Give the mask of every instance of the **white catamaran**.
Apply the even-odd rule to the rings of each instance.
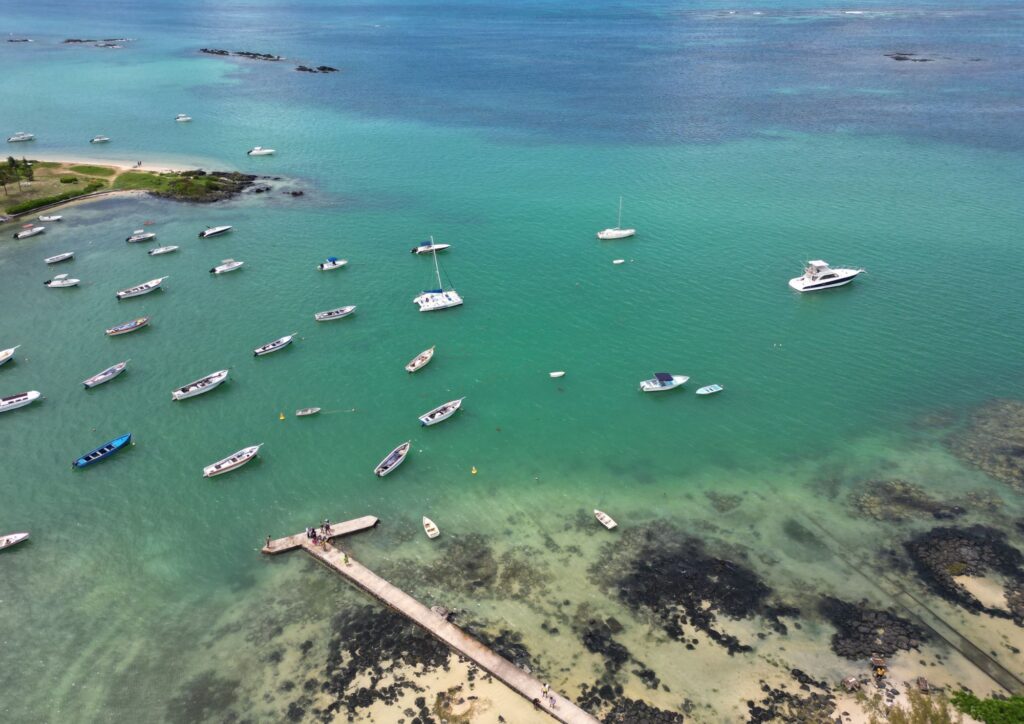
[[[437,288],[432,290],[426,290],[412,300],[418,305],[420,312],[436,311],[462,305],[464,299],[453,289],[445,291],[441,282],[436,249],[432,251],[437,281]]]

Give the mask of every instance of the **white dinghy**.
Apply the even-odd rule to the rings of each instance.
[[[233,259],[224,259],[220,264],[210,269],[210,273],[218,275],[228,273],[236,270],[240,268],[244,265],[244,261],[237,261]]]
[[[126,243],[140,243],[149,241],[156,238],[157,234],[154,232],[148,232],[143,229],[138,229],[133,231],[131,235],[126,238]]]
[[[386,456],[374,469],[374,474],[379,477],[383,477],[387,475],[404,462],[411,448],[411,441],[407,441],[397,447]]]
[[[339,308],[317,312],[314,316],[315,320],[319,322],[337,320],[349,316],[355,311],[356,305],[352,305]]]
[[[322,408],[318,407],[309,407],[296,410],[295,415],[298,417],[310,416],[315,415],[320,412]]]
[[[658,392],[673,389],[686,383],[690,377],[683,375],[674,375],[670,373],[661,372],[657,372],[652,379],[644,380],[640,383],[640,390],[644,392]]]
[[[80,279],[74,278],[70,278],[68,274],[59,274],[52,279],[44,282],[44,286],[52,288],[63,288],[76,286],[80,283]]]
[[[418,418],[423,426],[431,426],[447,419],[460,409],[462,403],[465,398],[460,398],[445,403],[422,415]]]
[[[16,350],[21,346],[16,344],[16,346],[0,351],[0,366],[4,365],[12,359]]]
[[[718,393],[724,390],[723,386],[719,384],[712,384],[699,388],[695,394],[704,396],[713,394]]]
[[[236,469],[246,464],[256,457],[263,443],[244,448],[223,459],[203,468],[203,477],[210,478]]]
[[[226,380],[229,374],[229,370],[224,369],[216,372],[194,381],[172,391],[172,400],[183,400],[203,394],[214,389]]]
[[[76,253],[72,251],[58,254],[44,259],[44,262],[49,265],[54,264],[73,259]]]
[[[184,113],[180,113],[175,116],[175,121],[181,123],[190,122],[192,121],[192,117]]]
[[[611,530],[617,527],[617,523],[608,515],[602,511],[594,509],[593,513],[598,521],[608,529]]]
[[[549,373],[549,378],[561,378],[565,376],[566,372],[561,370],[553,371]]]
[[[175,245],[168,245],[155,248],[148,251],[147,254],[151,256],[162,255],[166,254],[171,253],[179,249],[179,246]]]
[[[433,358],[435,351],[435,346],[432,347],[422,352],[418,355],[405,366],[407,372],[412,373],[417,371],[427,365]]]
[[[125,370],[127,365],[130,360],[124,360],[84,380],[83,384],[86,389],[94,388],[111,380],[118,376]]]
[[[30,404],[41,397],[41,392],[32,390],[1,398],[0,399],[0,412],[4,412],[20,408]]]
[[[44,232],[46,227],[42,226],[34,226],[30,224],[24,227],[21,231],[16,232],[12,237],[17,240],[28,238]]]
[[[280,350],[289,345],[292,341],[296,333],[292,333],[256,348],[253,351],[254,356],[263,356]]]
[[[422,519],[423,528],[426,534],[429,539],[437,538],[440,534],[439,530],[432,520],[425,516]]]
[[[116,292],[116,298],[120,300],[139,296],[147,294],[161,287],[163,281],[169,277],[165,276],[160,278],[154,279],[138,285]]]

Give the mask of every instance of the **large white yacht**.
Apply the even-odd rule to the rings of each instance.
[[[859,274],[863,273],[864,269],[844,268],[830,268],[826,262],[821,260],[810,260],[807,265],[802,276],[794,278],[789,281],[789,286],[798,292],[805,292],[821,290],[844,285],[853,281]]]
[[[22,142],[31,141],[35,139],[34,134],[22,131],[20,131],[7,138],[7,142],[11,143],[16,142]]]

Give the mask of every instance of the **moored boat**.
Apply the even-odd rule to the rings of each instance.
[[[106,335],[111,336],[116,336],[132,332],[148,325],[151,317],[145,316],[128,321],[105,330]]]
[[[143,229],[138,229],[133,231],[131,235],[125,239],[127,243],[139,243],[149,241],[156,238],[157,234],[154,232],[148,232]]]
[[[24,142],[31,141],[35,139],[34,134],[22,131],[20,131],[7,138],[7,143]]]
[[[131,442],[132,436],[130,432],[107,443],[80,457],[72,463],[72,467],[82,468],[100,461],[109,457],[125,447]]]
[[[422,352],[409,362],[405,367],[407,372],[412,373],[417,371],[428,364],[433,358],[435,351],[435,346],[432,347]]]
[[[44,282],[44,286],[52,288],[61,288],[77,286],[80,282],[80,279],[72,278],[67,274],[60,274]]]
[[[435,524],[430,518],[423,516],[422,519],[422,524],[425,532],[428,538],[431,539],[437,538],[441,533]]]
[[[0,367],[6,363],[12,359],[15,352],[20,346],[19,344],[14,347],[2,350],[0,350]]]
[[[39,221],[48,222],[59,222],[63,219],[62,215],[40,215],[38,218]]]
[[[208,227],[199,233],[198,237],[203,239],[218,236],[230,232],[233,227],[229,225],[222,225],[224,226]]]
[[[280,350],[289,345],[292,341],[296,333],[292,333],[256,348],[253,351],[254,356],[263,356]]]
[[[424,241],[411,249],[411,253],[418,255],[423,254],[429,254],[444,251],[450,248],[451,244],[435,243],[435,242],[432,236],[430,236],[429,241]]]
[[[296,410],[295,415],[298,417],[315,415],[321,411],[321,407],[310,407],[306,408],[303,408]]]
[[[343,318],[350,315],[355,311],[356,307],[355,305],[352,305],[330,310],[327,310],[315,313],[314,317],[316,321],[330,321]]]
[[[102,135],[98,135],[93,137],[90,141],[91,144],[100,144],[109,142],[111,140],[108,136]]]
[[[14,532],[0,536],[0,551],[11,547],[28,539],[30,536],[30,532]]]
[[[690,378],[684,375],[674,375],[670,373],[662,372],[657,372],[652,379],[644,380],[640,383],[640,390],[644,392],[656,392],[670,390],[685,384]]]
[[[175,245],[168,245],[155,248],[148,251],[147,254],[151,256],[160,255],[171,253],[179,249],[179,246]]]
[[[617,527],[617,523],[608,515],[602,511],[594,509],[594,514],[597,520],[608,529],[611,530]]]
[[[151,292],[161,287],[163,281],[169,277],[165,276],[116,292],[116,298],[120,300],[140,296]]]
[[[187,384],[172,391],[172,400],[184,400],[210,391],[214,389],[226,380],[229,374],[229,370],[225,369],[210,374]]]
[[[127,363],[131,360],[124,360],[90,377],[83,381],[84,387],[88,389],[98,386],[113,379],[122,373],[126,369]]]
[[[45,264],[54,264],[73,259],[76,253],[72,251],[58,254],[44,259]]]
[[[446,420],[459,410],[465,398],[460,398],[445,403],[418,417],[423,426],[430,426]]]
[[[431,251],[434,262],[438,288],[424,291],[413,299],[413,303],[418,305],[420,312],[437,311],[462,305],[464,301],[455,289],[444,290],[441,280],[436,249]]]
[[[830,268],[826,262],[821,260],[812,260],[807,263],[802,276],[794,278],[789,281],[789,286],[799,292],[817,291],[845,285],[853,281],[859,274],[863,273],[865,269],[843,268]]]
[[[699,388],[696,392],[697,395],[707,395],[714,394],[720,392],[724,390],[723,386],[719,384],[712,384]]]
[[[174,121],[181,123],[190,122],[192,121],[192,117],[186,114],[182,113],[178,113],[175,117]]]
[[[560,378],[565,376],[565,371],[559,370],[557,371],[553,371],[549,373],[549,378]]]
[[[411,440],[403,443],[390,452],[374,469],[374,474],[379,477],[383,477],[387,475],[404,462],[411,448]]]
[[[35,390],[31,390],[0,398],[0,412],[5,412],[20,408],[30,404],[40,398],[41,393]]]
[[[13,238],[17,240],[28,238],[45,232],[45,226],[41,226],[29,224],[26,224],[21,230],[13,234]]]
[[[263,443],[244,448],[225,458],[203,468],[203,477],[210,478],[236,469],[244,465],[257,456],[259,450]]]
[[[603,240],[616,240],[635,236],[636,230],[631,228],[625,229],[621,228],[622,197],[620,195],[618,214],[618,219],[616,227],[607,229],[597,232],[597,238]]]
[[[348,264],[347,260],[336,258],[338,257],[330,256],[325,261],[318,264],[316,269],[323,271],[337,269],[343,267]]]
[[[252,156],[264,156],[273,155],[276,153],[276,149],[267,148],[260,146],[256,146],[247,151],[247,155]]]
[[[232,259],[224,259],[221,263],[210,269],[210,273],[218,275],[234,271],[240,268],[244,265],[244,261],[239,261]]]

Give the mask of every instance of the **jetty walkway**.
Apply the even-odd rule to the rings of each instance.
[[[262,550],[266,554],[275,554],[301,548],[325,565],[345,577],[357,586],[420,626],[454,651],[470,660],[557,720],[566,724],[597,724],[598,720],[568,699],[550,690],[545,697],[542,683],[534,677],[467,634],[463,630],[353,559],[326,541],[315,544],[303,533],[270,541]],[[324,538],[332,538],[376,527],[380,520],[373,516],[364,517],[332,525],[330,534],[324,534]]]

